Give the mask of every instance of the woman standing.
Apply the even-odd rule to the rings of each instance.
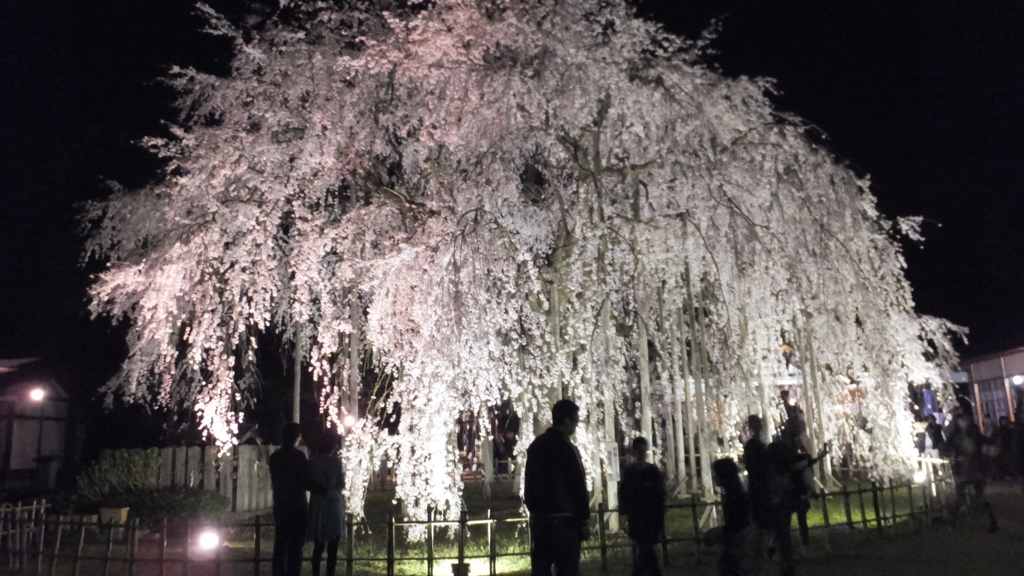
[[[342,533],[343,519],[345,515],[345,502],[342,493],[344,486],[344,473],[341,461],[337,453],[340,445],[340,437],[334,433],[328,433],[322,438],[316,454],[309,459],[310,475],[328,488],[323,494],[312,493],[310,497],[306,538],[314,543],[312,558],[312,576],[320,576],[320,566],[325,547],[327,552],[326,576],[335,576],[338,547]]]

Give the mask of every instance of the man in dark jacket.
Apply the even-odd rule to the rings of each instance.
[[[767,447],[762,438],[763,428],[763,423],[759,415],[750,415],[747,422],[751,437],[744,445],[742,461],[748,475],[748,497],[753,519],[759,529],[764,530],[769,530],[771,525],[770,510],[769,463],[767,457]]]
[[[302,548],[305,538],[307,506],[306,490],[321,491],[325,488],[311,478],[306,455],[296,447],[301,434],[299,424],[290,422],[281,429],[282,447],[270,456],[269,461],[273,498],[273,511],[275,526],[275,535],[272,568],[272,576],[300,576],[302,561]]]
[[[662,576],[655,553],[655,546],[661,539],[664,528],[666,490],[663,475],[656,465],[647,462],[649,443],[644,437],[637,437],[632,444],[634,463],[624,471],[619,490],[620,511],[628,517],[628,534],[635,543],[634,576]]]
[[[531,558],[532,576],[550,576],[553,565],[558,576],[579,576],[581,541],[588,539],[590,510],[585,474],[579,452],[570,440],[579,422],[579,407],[570,400],[561,400],[552,407],[552,427],[535,439],[527,451],[525,475],[524,498],[529,511],[532,540]]]

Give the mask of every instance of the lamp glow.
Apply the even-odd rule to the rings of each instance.
[[[45,391],[41,388],[33,388],[29,393],[29,398],[35,402],[39,402],[43,400],[45,396]]]
[[[1024,384],[1024,375],[1016,375],[1012,377],[1012,383],[1015,385],[1019,385]]]
[[[219,546],[220,542],[219,536],[216,532],[208,530],[201,534],[198,539],[198,546],[200,549],[208,551],[213,550]]]
[[[346,415],[343,421],[343,423],[346,428],[350,428],[354,425],[356,420],[355,420],[354,416],[350,415]]]
[[[927,479],[927,472],[922,469],[915,472],[913,476],[913,481],[918,484],[924,483]]]

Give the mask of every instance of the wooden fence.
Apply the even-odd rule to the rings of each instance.
[[[44,498],[25,505],[21,501],[14,504],[6,503],[0,504],[0,547],[7,551],[7,567],[10,571],[22,568],[27,560],[27,551],[41,528],[40,524],[46,516],[47,502]]]
[[[169,521],[143,528],[135,519],[126,525],[103,524],[83,518],[31,516],[27,509],[9,519],[6,539],[0,544],[11,568],[38,575],[55,576],[90,574],[137,576],[186,576],[205,573],[221,576],[261,575],[270,571],[274,527],[259,516],[250,521],[215,525]],[[338,565],[346,576],[369,573],[394,576],[397,567],[415,565],[415,573],[431,576],[438,570],[461,573],[454,565],[467,567],[473,563],[473,573],[501,574],[509,568],[498,564],[519,558],[522,565],[530,555],[528,517],[494,517],[489,509],[481,518],[470,518],[464,511],[458,520],[435,519],[431,513],[426,521],[403,520],[389,515],[385,521],[357,522],[348,516]],[[952,514],[957,503],[955,486],[946,463],[930,465],[927,482],[906,484],[844,483],[842,489],[819,496],[811,525],[812,529],[839,529],[849,532],[884,534],[899,525],[926,526],[936,517]],[[662,562],[667,565],[681,554],[702,555],[706,519],[720,517],[720,503],[692,500],[667,506],[667,529],[661,545]],[[593,537],[584,548],[585,559],[607,571],[610,556],[622,556],[632,546],[624,534],[609,531],[610,516],[618,511],[601,508],[594,517]],[[199,547],[204,532],[212,531],[230,545],[203,551]],[[403,541],[402,529],[426,531],[422,542]],[[443,529],[454,530],[455,540],[438,542],[434,535]]]
[[[272,499],[268,460],[277,447],[266,445],[238,445],[223,455],[219,454],[216,446],[171,447],[159,449],[161,463],[155,477],[145,484],[162,487],[196,487],[222,493],[231,503],[231,510],[238,512],[266,510],[272,506]],[[103,451],[100,458],[109,458],[116,451]]]

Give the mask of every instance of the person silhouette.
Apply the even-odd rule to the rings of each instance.
[[[619,493],[620,512],[628,517],[628,535],[633,539],[635,547],[633,576],[662,576],[655,553],[655,545],[660,541],[664,531],[665,501],[666,494],[664,478],[657,466],[647,462],[648,442],[645,437],[637,437],[632,444],[634,463],[623,472]]]
[[[761,573],[758,555],[760,539],[757,528],[752,522],[752,509],[739,477],[739,470],[735,462],[731,458],[718,459],[712,463],[712,475],[714,483],[720,488],[724,524],[710,531],[705,538],[711,544],[723,544],[724,548],[719,560],[719,575],[724,576],[751,576]]]
[[[747,425],[751,436],[745,444],[742,457],[742,463],[748,474],[748,496],[753,520],[759,529],[766,531],[770,529],[770,499],[769,464],[767,456],[767,447],[762,439],[763,429],[763,423],[759,415],[750,415],[747,420]]]
[[[336,432],[328,432],[321,438],[315,455],[309,458],[310,474],[314,481],[321,483],[325,488],[324,493],[312,493],[310,497],[306,533],[306,540],[314,542],[311,561],[313,576],[320,576],[321,559],[326,548],[326,576],[334,576],[336,571],[338,546],[343,533],[343,521],[345,514],[345,501],[342,492],[345,486],[345,478],[342,463],[337,453],[340,446],[340,439]]]
[[[323,492],[324,486],[310,477],[306,455],[296,447],[302,433],[298,423],[288,423],[282,429],[281,434],[282,446],[269,457],[269,466],[272,486],[275,533],[272,563],[272,576],[300,576],[307,515],[306,490]]]
[[[553,566],[558,576],[579,576],[581,543],[589,537],[589,501],[584,470],[578,450],[570,440],[579,422],[579,407],[570,400],[559,400],[552,408],[552,426],[534,440],[528,449],[525,472],[524,499],[530,514],[532,576],[550,576]]]

